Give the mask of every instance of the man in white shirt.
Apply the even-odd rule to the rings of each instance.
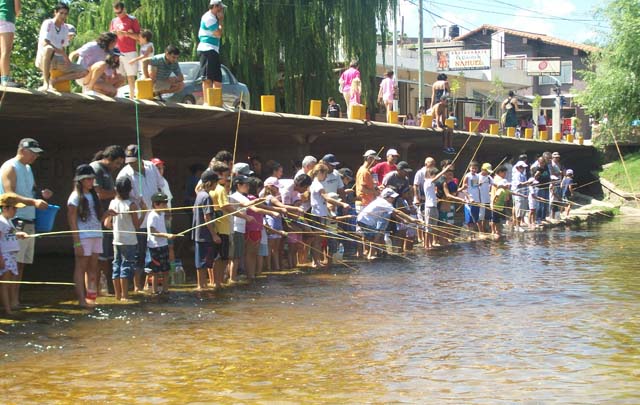
[[[48,91],[50,86],[53,86],[59,82],[77,79],[87,76],[88,70],[78,64],[72,63],[66,53],[65,48],[68,44],[69,28],[65,23],[69,10],[69,6],[64,3],[58,3],[54,9],[54,17],[46,20],[42,23],[39,35],[37,52],[35,64],[43,73],[43,85],[37,90],[44,91]],[[51,79],[51,70],[57,70],[63,74]]]

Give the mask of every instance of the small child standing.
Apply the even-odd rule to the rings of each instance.
[[[204,290],[207,286],[207,278],[208,274],[213,272],[213,244],[220,244],[221,240],[216,232],[213,221],[216,216],[211,198],[208,193],[217,185],[219,178],[217,174],[208,168],[201,175],[200,179],[202,182],[201,188],[197,193],[194,203],[193,212],[193,224],[192,239],[195,244],[195,265],[197,272],[197,290]],[[213,284],[213,278],[211,273],[211,281]]]
[[[328,106],[326,115],[327,117],[336,118],[341,118],[341,111],[340,106],[335,100],[333,97],[329,97],[328,100]]]
[[[140,45],[140,55],[130,60],[128,64],[134,64],[140,62],[140,65],[138,70],[140,75],[143,69],[141,61],[144,59],[154,56],[155,52],[154,45],[152,41],[152,33],[149,29],[144,29],[140,32],[138,41]]]
[[[144,214],[129,211],[138,211],[137,205],[129,199],[132,188],[131,180],[127,177],[122,177],[117,180],[116,185],[116,198],[110,202],[109,209],[119,214],[107,217],[105,221],[105,227],[113,229],[114,258],[112,267],[113,271],[112,276],[116,301],[128,301],[128,280],[133,277],[136,265],[137,241],[136,230],[139,229]],[[147,210],[143,200],[140,209]]]
[[[566,204],[564,215],[566,219],[569,215],[572,201],[573,194],[574,184],[573,176],[574,178],[574,173],[572,169],[567,169],[561,183],[562,197],[563,204]]]
[[[168,273],[170,269],[168,239],[175,239],[176,235],[167,233],[164,212],[168,205],[168,196],[162,193],[156,193],[151,198],[153,208],[148,217],[147,222],[147,244],[150,256],[150,262],[147,267],[151,269],[153,274],[152,287],[152,294],[159,294],[158,284],[159,278],[164,281],[168,281]],[[163,293],[168,293],[168,286],[166,282],[163,282]]]
[[[474,231],[473,227],[477,228],[478,232],[483,232],[480,228],[479,219],[480,205],[479,207],[480,199],[479,177],[478,173],[479,165],[477,161],[473,161],[470,163],[469,172],[463,178],[461,190],[467,190],[469,195],[470,199],[465,205],[464,209],[465,219],[465,223],[471,232]]]
[[[18,275],[17,256],[20,249],[17,239],[23,239],[27,237],[26,232],[17,232],[11,220],[16,214],[16,209],[25,207],[26,205],[19,202],[19,197],[13,193],[0,194],[0,206],[2,210],[2,214],[0,217],[0,280],[9,282],[15,280]],[[12,315],[11,302],[16,300],[12,296],[16,290],[10,288],[11,284],[2,283],[0,286],[0,301],[2,302],[6,315]]]

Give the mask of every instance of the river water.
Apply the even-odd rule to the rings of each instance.
[[[640,237],[640,221],[627,218],[580,229],[528,233],[495,243],[485,241],[409,257],[357,265],[359,270],[272,276],[253,287],[233,289],[215,297],[184,294],[172,297],[168,303],[147,303],[131,308],[114,307],[71,318],[61,317],[30,334],[0,338],[0,401],[19,404],[32,402],[191,403],[465,403],[484,404],[515,403],[591,403],[640,404],[640,256],[636,244]]]

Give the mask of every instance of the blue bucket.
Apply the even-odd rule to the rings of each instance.
[[[50,204],[46,210],[36,210],[35,227],[35,232],[50,232],[53,228],[55,221],[56,216],[61,206]]]

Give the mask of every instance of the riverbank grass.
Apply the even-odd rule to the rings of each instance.
[[[631,186],[630,184],[621,161],[619,160],[604,166],[602,171],[600,172],[600,176],[605,179],[614,184],[617,188],[626,192],[631,192],[640,193],[640,152],[624,156],[624,160],[628,171],[631,182]]]

